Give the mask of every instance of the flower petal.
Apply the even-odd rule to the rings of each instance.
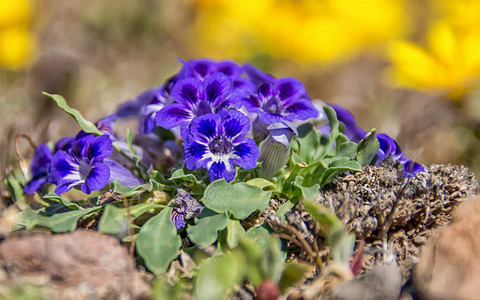
[[[34,177],[41,174],[46,174],[52,157],[52,153],[49,147],[44,143],[42,143],[36,148],[30,165],[30,169],[33,176]]]
[[[276,89],[279,93],[279,95],[280,99],[285,100],[293,98],[298,98],[304,95],[305,93],[305,88],[302,82],[297,79],[289,77],[285,77],[287,78],[276,79],[275,84]]]
[[[251,169],[256,167],[256,164],[259,157],[259,149],[253,139],[246,138],[243,142],[234,146],[233,151],[238,158],[233,159],[234,163],[245,169]]]
[[[171,129],[180,125],[187,123],[192,120],[194,116],[192,110],[187,107],[183,105],[174,103],[166,106],[156,113],[156,123],[157,125],[167,129]]]
[[[86,134],[85,132],[81,131],[76,135],[76,136],[70,151],[69,151],[72,155],[73,156],[79,159],[87,157],[89,147],[94,143],[95,137],[93,134]]]
[[[66,137],[62,138],[55,143],[55,152],[59,150],[67,151],[73,146],[74,138],[75,137],[69,136],[71,137]]]
[[[177,82],[174,86],[172,90],[172,98],[178,103],[184,106],[191,107],[202,98],[203,92],[203,83],[199,79],[193,78],[187,78]]]
[[[225,101],[227,97],[233,89],[233,85],[232,81],[229,77],[222,73],[217,72],[209,76],[204,79],[205,93],[205,100],[212,104],[219,109],[221,104]]]
[[[108,134],[104,134],[102,135],[94,138],[93,143],[89,145],[88,146],[87,151],[87,155],[86,157],[91,161],[95,159],[95,160],[99,160],[105,158],[107,158],[111,156],[113,151],[112,142]]]
[[[293,101],[286,101],[286,113],[291,114],[293,115],[295,119],[304,120],[306,120],[310,118],[314,118],[318,117],[318,111],[314,106],[311,101],[303,98],[299,98],[301,99],[296,99]]]
[[[222,73],[232,78],[236,78],[240,77],[243,72],[243,69],[236,62],[229,60],[224,60],[217,63],[217,71]]]
[[[62,150],[56,152],[51,161],[50,170],[51,176],[59,185],[65,182],[70,182],[75,181],[79,183],[83,182],[82,181],[79,171],[79,164],[69,155]]]
[[[206,163],[211,159],[205,160],[205,157],[204,157],[208,150],[207,146],[193,141],[193,142],[184,141],[183,145],[184,151],[184,162],[187,168],[191,170],[197,169],[203,166],[206,166]]]
[[[109,167],[105,164],[101,162],[95,162],[89,172],[85,180],[84,184],[82,184],[81,189],[85,194],[89,194],[93,191],[102,189],[108,183],[110,176],[110,171]]]
[[[222,119],[222,124],[224,129],[223,133],[229,140],[235,143],[238,139],[242,139],[250,130],[250,119],[242,113],[238,111],[232,110],[221,110],[219,113]]]
[[[109,167],[110,173],[108,181],[111,182],[118,180],[122,184],[129,187],[132,187],[144,184],[140,179],[135,176],[132,172],[117,162],[111,159],[106,159],[102,162]]]
[[[418,163],[411,160],[408,160],[404,165],[404,171],[403,176],[404,178],[413,177],[417,174],[416,173],[422,172],[426,172],[424,166]]]
[[[216,114],[208,114],[203,116],[194,118],[192,121],[190,128],[190,134],[195,140],[203,143],[207,143],[221,133],[221,129],[220,127],[221,121],[221,117]]]
[[[27,194],[33,194],[41,189],[44,184],[47,183],[47,176],[44,177],[34,178],[27,183],[24,188],[24,192]]]
[[[277,94],[277,92],[273,84],[269,83],[264,83],[258,87],[258,94],[261,102],[265,102],[265,99],[269,99],[276,96]]]
[[[235,178],[236,172],[235,168],[229,168],[232,170],[228,171],[224,162],[222,161],[218,161],[220,162],[214,162],[210,167],[208,171],[208,175],[210,180],[210,182],[223,178],[228,182],[232,181]]]
[[[58,195],[60,195],[70,190],[77,185],[81,183],[77,181],[67,181],[63,183],[56,186],[55,193]]]
[[[274,76],[262,72],[257,68],[250,64],[247,63],[243,65],[243,67],[245,72],[251,81],[257,86],[267,82],[272,83],[276,80]]]
[[[183,214],[179,213],[174,209],[172,212],[172,220],[177,230],[181,228],[185,227],[186,223]]]

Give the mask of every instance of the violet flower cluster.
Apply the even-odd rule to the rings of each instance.
[[[174,161],[182,160],[188,170],[206,169],[210,183],[221,178],[229,182],[234,180],[239,168],[252,169],[262,162],[259,175],[270,178],[287,163],[290,155],[290,141],[296,134],[296,128],[301,124],[319,117],[319,110],[314,106],[301,81],[291,77],[277,78],[262,72],[250,64],[241,65],[229,60],[217,61],[206,59],[197,59],[184,62],[181,70],[162,85],[145,91],[134,100],[122,104],[115,113],[97,122],[97,127],[105,134],[98,136],[81,132],[75,136],[61,139],[51,148],[44,143],[37,147],[30,166],[32,177],[23,190],[30,194],[43,190],[47,184],[55,184],[58,195],[77,187],[87,194],[101,189],[116,179],[126,186],[136,186],[144,183],[128,169],[128,164],[114,153],[113,146],[131,158],[138,159],[151,170],[160,168],[158,161],[170,156]],[[395,141],[386,134],[377,134],[380,146],[376,159],[377,164],[389,155],[405,165],[405,175],[409,176],[424,170],[423,166],[408,159]],[[132,146],[117,138],[113,131],[114,121],[129,117],[138,118],[139,130],[134,142],[135,158],[130,152]],[[341,107],[333,105],[339,120],[345,124],[345,134],[352,141],[358,143],[367,133],[358,127],[352,115]],[[158,133],[168,131],[182,144],[172,140],[166,140]],[[178,228],[184,219],[182,209],[176,208]]]
[[[304,121],[318,116],[318,111],[312,104],[303,84],[298,80],[290,77],[277,79],[270,75],[261,72],[250,64],[242,66],[232,61],[217,61],[206,59],[185,61],[181,70],[163,85],[143,93],[134,101],[122,106],[119,110],[118,115],[140,115],[140,133],[149,134],[159,127],[176,130],[183,141],[183,161],[187,169],[194,170],[201,168],[207,169],[210,182],[222,178],[230,182],[236,177],[236,168],[250,169],[255,168],[259,159],[260,151],[255,139],[259,142],[272,134],[268,127],[287,127],[294,131],[294,121]],[[288,150],[288,142],[283,142],[283,147]]]
[[[68,191],[75,187],[79,187],[83,193],[89,194],[93,191],[101,190],[109,183],[117,180],[127,186],[135,186],[144,183],[124,166],[111,158],[113,153],[112,138],[115,142],[112,129],[115,119],[115,115],[111,115],[95,123],[97,127],[105,133],[99,136],[95,136],[81,131],[74,137],[66,137],[61,139],[55,143],[53,150],[45,144],[41,144],[36,149],[30,167],[32,178],[24,187],[24,192],[28,194],[33,194],[40,191],[49,183],[56,185],[55,193],[59,195]]]

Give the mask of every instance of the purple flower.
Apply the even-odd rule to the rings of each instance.
[[[405,157],[405,154],[400,147],[396,141],[385,133],[380,133],[376,135],[380,145],[380,148],[377,152],[377,158],[375,164],[379,164],[382,161],[388,156],[393,158],[395,162],[396,161],[401,162],[404,166],[404,171],[403,176],[408,177],[415,176],[416,173],[421,172],[425,172],[425,168],[420,164],[409,159]]]
[[[108,183],[115,180],[119,180],[123,185],[132,186],[143,183],[128,170],[114,161],[108,158],[112,155],[113,150],[111,138],[106,134],[96,137],[91,134],[83,136],[84,135],[78,134],[69,149],[59,150],[52,156],[49,172],[49,176],[52,180],[51,181],[57,184],[55,191],[58,195],[68,191],[78,185],[84,193],[89,194],[93,191],[102,189]]]
[[[26,184],[24,188],[24,192],[28,194],[33,194],[41,189],[48,181],[48,170],[52,156],[52,153],[50,149],[47,145],[43,143],[38,146],[35,151],[34,155],[30,164],[30,170],[32,175],[32,179]]]
[[[250,122],[248,118],[240,112],[232,110],[223,110],[216,114],[208,114],[193,119],[189,128],[188,133],[183,143],[184,151],[184,162],[187,168],[191,170],[202,167],[208,169],[208,174],[210,181],[213,181],[222,178],[230,182],[235,178],[236,171],[235,164],[246,169],[251,169],[255,167],[259,156],[259,151],[257,146],[253,140],[244,136],[250,131]]]
[[[233,102],[229,98],[233,89],[233,83],[229,77],[222,73],[215,73],[205,77],[203,81],[196,78],[188,78],[178,81],[173,88],[172,93],[172,97],[175,102],[164,107],[156,115],[156,121],[157,125],[170,129],[191,122],[194,117],[202,116],[211,113],[215,113]]]
[[[407,160],[404,164],[404,171],[403,176],[407,178],[410,177],[414,177],[416,173],[421,172],[426,172],[426,171],[423,165],[420,164],[409,159],[407,159]]]
[[[250,64],[247,63],[243,65],[244,70],[246,74],[252,83],[256,86],[258,86],[265,83],[271,83],[275,82],[276,78],[270,74],[264,73],[254,66]]]
[[[314,118],[318,116],[318,112],[309,99],[305,98],[305,87],[299,80],[292,78],[280,78],[271,83],[264,83],[259,86],[256,94],[249,95],[251,96],[242,100],[246,109],[251,113],[258,113],[258,117],[264,124],[271,124],[279,122],[291,122],[296,119],[301,120],[306,120],[310,118]]]
[[[172,201],[174,208],[172,215],[172,220],[177,230],[186,226],[185,220],[193,218],[197,215],[203,210],[203,206],[194,198],[193,198],[191,194],[182,189],[177,189],[178,194]]]
[[[145,101],[146,104],[141,108],[140,115],[140,134],[148,134],[154,131],[156,126],[156,116],[157,112],[161,110],[164,106],[173,102],[173,100],[168,90],[162,85],[162,86],[156,88],[150,89],[142,93],[139,97],[139,99],[144,98],[148,98],[148,101]]]
[[[69,152],[66,152],[61,150],[56,152],[52,158],[51,167],[52,175],[57,183],[55,191],[58,195],[68,191],[79,184],[84,193],[89,194],[93,191],[102,189],[107,184],[110,177],[110,168],[102,161],[106,158],[110,157],[112,153],[112,143],[108,135],[102,135],[96,138],[91,134],[75,140]]]
[[[182,79],[192,77],[203,81],[208,76],[218,72],[222,73],[229,77],[232,81],[235,89],[253,91],[256,86],[251,81],[246,78],[242,77],[244,70],[242,67],[235,62],[230,60],[223,60],[217,61],[209,59],[195,59],[187,62],[181,61],[184,65],[181,71],[179,72],[178,77]]]

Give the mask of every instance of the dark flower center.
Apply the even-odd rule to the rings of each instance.
[[[226,154],[232,151],[233,147],[233,144],[227,140],[222,136],[217,136],[211,143],[210,141],[209,147],[210,151],[214,154]]]

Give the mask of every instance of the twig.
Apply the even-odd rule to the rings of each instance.
[[[30,144],[33,149],[36,149],[36,146],[31,137],[25,134],[16,134],[14,138],[14,144],[17,157],[18,159],[23,158],[19,145],[19,139],[22,138],[26,139]]]
[[[287,234],[275,232],[276,233],[272,233],[271,236],[276,237],[277,237],[288,240],[292,242],[298,246],[299,247],[303,249],[303,247],[301,243],[294,237],[291,236]]]
[[[266,222],[273,226],[280,227],[292,233],[301,245],[300,247],[310,256],[315,263],[320,270],[323,266],[322,262],[320,258],[312,249],[308,242],[303,238],[302,233],[298,231],[295,227],[292,226],[273,219],[267,218]]]

